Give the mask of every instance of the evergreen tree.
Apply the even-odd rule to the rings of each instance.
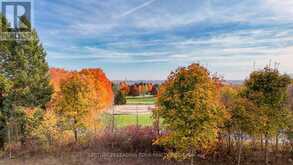
[[[7,93],[3,99],[3,103],[1,107],[1,113],[6,122],[3,123],[7,123],[11,118],[20,117],[20,119],[13,119],[18,122],[17,124],[20,128],[22,134],[24,135],[28,132],[26,123],[25,114],[23,110],[26,108],[31,108],[38,107],[44,109],[46,105],[46,103],[50,101],[52,93],[52,89],[49,82],[50,80],[48,71],[49,69],[48,65],[46,61],[46,53],[39,40],[35,29],[32,33],[31,40],[20,40],[8,41],[6,40],[0,41],[0,73],[7,81],[12,82],[10,91]],[[9,26],[5,18],[1,16],[2,22],[0,26],[8,29]],[[24,137],[23,135],[22,142],[24,142],[25,135]],[[6,125],[2,126],[6,128]]]
[[[126,98],[124,94],[119,90],[118,92],[117,90],[117,94],[115,94],[114,104],[117,105],[122,105],[126,104]]]
[[[5,116],[2,111],[3,106],[3,102],[5,97],[9,91],[11,86],[11,82],[8,81],[4,76],[0,74],[0,149],[3,149],[4,147],[5,140],[6,136],[6,130],[7,132],[6,125]]]

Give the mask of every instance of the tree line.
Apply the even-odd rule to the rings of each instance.
[[[142,82],[133,84],[131,85],[127,84],[124,80],[117,85],[113,83],[112,87],[115,95],[114,104],[117,105],[121,105],[126,104],[126,96],[140,96],[151,95],[155,96],[158,94],[159,88],[159,84],[145,83]]]
[[[129,85],[125,82],[120,82],[119,86],[119,90],[120,90],[122,94],[130,96],[137,96],[152,95],[156,95],[158,91],[159,85],[157,84],[153,85],[152,83],[142,83],[144,82],[137,83],[130,85]]]

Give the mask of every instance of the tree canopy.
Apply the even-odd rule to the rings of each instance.
[[[207,151],[213,147],[217,139],[219,127],[223,122],[226,115],[219,102],[219,93],[217,90],[217,85],[215,80],[206,69],[198,64],[192,64],[189,66],[180,68],[170,74],[167,80],[162,84],[158,96],[158,114],[164,121],[164,123],[170,132],[158,139],[157,143],[165,145],[175,149],[175,152],[170,149],[169,156],[181,159],[188,158],[188,153],[193,153],[196,151]]]

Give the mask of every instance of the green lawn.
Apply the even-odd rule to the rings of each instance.
[[[137,123],[137,118],[138,120],[138,125],[141,126],[152,126],[153,124],[152,114],[141,114],[137,116],[137,115],[132,114],[130,115],[115,115],[114,122],[115,120],[115,127],[118,128],[126,127],[132,125],[136,125]],[[103,114],[102,120],[105,126],[106,125],[110,125],[112,124],[113,116],[110,114]]]
[[[155,104],[156,100],[156,97],[152,96],[127,96],[126,98],[128,106],[129,105],[150,105]]]

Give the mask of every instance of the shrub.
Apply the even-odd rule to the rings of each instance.
[[[130,127],[123,128],[116,130],[114,133],[110,132],[106,132],[103,136],[99,137],[97,141],[100,142],[104,149],[105,148],[111,148],[111,151],[117,152],[138,153],[145,153],[162,152],[163,148],[157,145],[154,145],[153,142],[156,137],[156,131],[154,130],[150,127],[144,127],[128,126]]]

